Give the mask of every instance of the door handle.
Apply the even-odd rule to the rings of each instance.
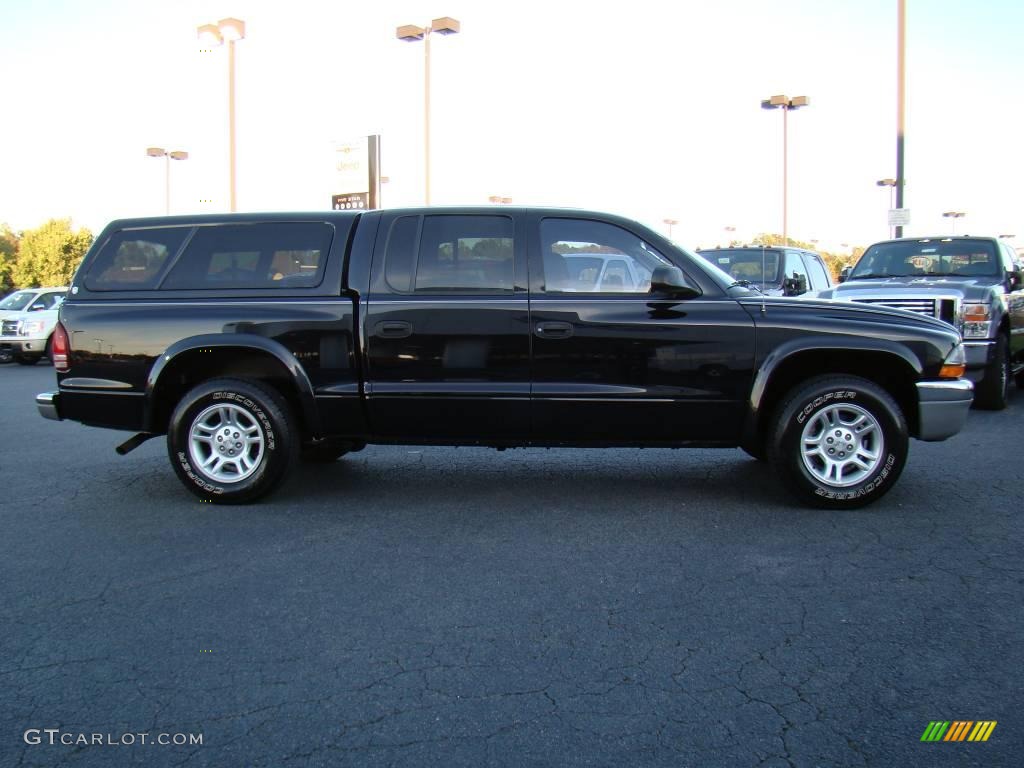
[[[572,324],[567,322],[550,321],[538,323],[535,328],[535,332],[538,337],[549,339],[563,339],[571,337],[574,331]]]
[[[378,337],[395,339],[406,338],[412,335],[413,329],[411,323],[403,321],[383,321],[376,324],[375,329],[375,333]]]

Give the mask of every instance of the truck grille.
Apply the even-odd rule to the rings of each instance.
[[[16,320],[3,320],[0,324],[0,336],[16,336],[17,324],[18,324]]]
[[[854,300],[863,303],[867,303],[905,310],[939,319],[951,324],[955,324],[955,303],[954,299],[916,298],[867,298]]]

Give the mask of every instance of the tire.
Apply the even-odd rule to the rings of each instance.
[[[299,445],[298,432],[287,403],[277,391],[258,382],[238,379],[215,379],[199,385],[183,396],[172,414],[167,435],[169,457],[177,475],[186,488],[204,501],[222,504],[246,503],[267,495],[285,480],[297,457]],[[208,469],[202,464],[213,461]]]
[[[977,408],[985,410],[1004,410],[1008,404],[1011,373],[1008,337],[1002,332],[996,341],[992,360],[986,368],[982,379],[975,388],[974,404]]]
[[[908,446],[908,427],[902,412],[891,396],[879,386],[861,377],[845,376],[817,376],[794,391],[778,410],[771,434],[769,449],[770,460],[783,483],[794,496],[809,506],[837,510],[863,507],[879,499],[895,484],[906,462]],[[842,455],[852,453],[854,458]]]
[[[33,366],[38,363],[42,356],[40,355],[31,355],[15,354],[14,359],[18,364],[28,366]]]
[[[47,338],[44,350],[43,355],[50,363],[52,366],[52,358],[51,349],[52,335]]]
[[[319,442],[302,446],[300,453],[301,461],[308,463],[330,463],[351,452],[362,448],[366,444],[358,445],[351,441],[328,438]]]
[[[0,349],[0,364],[5,364],[12,363],[14,359],[13,353],[9,348]]]

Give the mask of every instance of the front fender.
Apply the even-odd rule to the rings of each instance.
[[[286,369],[296,388],[304,422],[309,433],[317,434],[319,421],[312,384],[304,368],[285,346],[273,339],[252,334],[203,334],[182,339],[170,345],[156,361],[150,370],[146,381],[144,419],[146,432],[153,428],[152,415],[154,408],[154,394],[163,374],[177,357],[185,353],[206,350],[224,350],[228,349],[255,350],[271,355]]]

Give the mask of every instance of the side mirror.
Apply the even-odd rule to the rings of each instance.
[[[796,296],[807,292],[808,289],[806,276],[800,275],[784,279],[783,288],[783,293],[787,296]]]
[[[689,284],[682,270],[675,266],[662,265],[655,268],[652,274],[650,292],[654,294],[661,294],[681,299],[692,299],[701,295],[701,290]]]
[[[1020,269],[1014,269],[1007,273],[1010,290],[1017,290],[1024,286],[1024,270]]]
[[[852,269],[852,265],[845,265],[841,270],[838,277],[838,282],[841,283],[845,282],[848,278]]]

